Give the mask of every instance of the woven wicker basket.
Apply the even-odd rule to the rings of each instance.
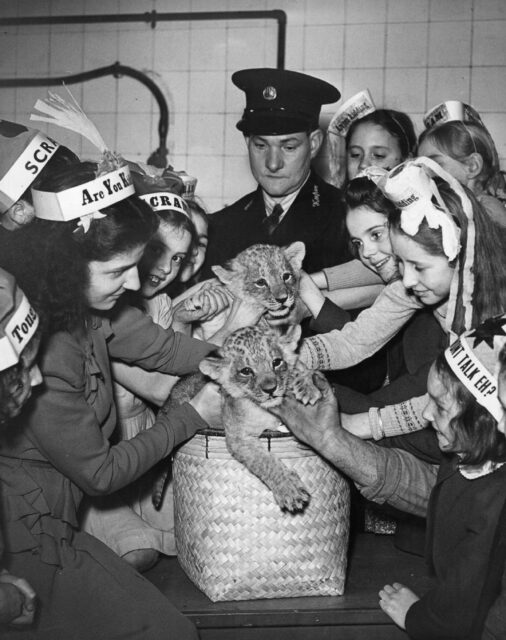
[[[328,595],[342,595],[344,591],[349,531],[349,487],[347,481],[311,449],[302,444],[289,434],[271,432],[261,438],[266,448],[297,472],[311,495],[310,503],[302,513],[292,514],[281,510],[267,487],[228,453],[223,432],[208,430],[200,433],[178,450],[173,464],[176,544],[179,562],[192,581],[213,601]]]

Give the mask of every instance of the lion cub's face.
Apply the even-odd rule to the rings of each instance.
[[[290,327],[283,336],[263,327],[249,327],[237,330],[228,337],[216,356],[207,356],[200,364],[200,370],[223,387],[226,392],[236,398],[246,397],[265,407],[271,407],[279,404],[286,391],[290,372],[297,356],[295,352],[301,332],[299,325]]]
[[[225,267],[215,266],[212,269],[221,282],[227,286],[234,296],[266,309],[269,315],[278,319],[288,316],[294,305],[298,294],[298,288],[302,263],[305,253],[305,245],[301,242],[296,242],[283,248],[272,245],[257,244],[250,247],[240,253],[233,259],[229,261]]]

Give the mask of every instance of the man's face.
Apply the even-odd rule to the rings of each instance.
[[[300,132],[281,135],[252,135],[246,138],[248,149],[250,165],[253,176],[267,194],[273,197],[282,197],[294,192],[303,184],[309,173],[311,161],[318,151],[322,139],[320,129],[310,133]]]

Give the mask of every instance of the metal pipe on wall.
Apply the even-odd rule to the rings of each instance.
[[[284,68],[287,18],[285,12],[280,10],[258,11],[224,11],[161,13],[154,11],[136,14],[108,14],[53,16],[32,16],[17,18],[0,18],[0,26],[19,26],[47,24],[80,24],[126,22],[146,22],[154,29],[158,21],[234,20],[239,19],[275,19],[278,23],[277,48],[277,68]],[[122,75],[127,75],[141,82],[151,91],[159,107],[160,115],[158,128],[159,146],[148,159],[148,163],[161,168],[166,167],[168,150],[166,144],[168,132],[169,112],[167,102],[161,90],[151,78],[142,72],[131,67],[116,63],[112,65],[72,75],[49,78],[18,78],[0,79],[0,87],[39,86],[49,86],[63,83],[70,84],[87,81],[108,75],[118,78]]]

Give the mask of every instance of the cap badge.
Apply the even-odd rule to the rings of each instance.
[[[263,95],[264,99],[268,100],[272,100],[276,99],[277,95],[276,89],[272,86],[266,86],[263,91]]]

